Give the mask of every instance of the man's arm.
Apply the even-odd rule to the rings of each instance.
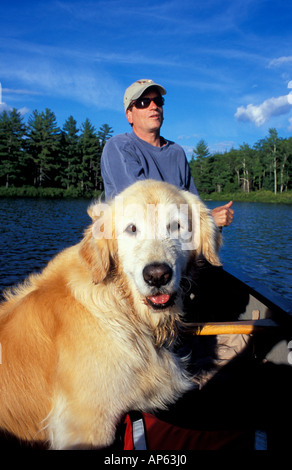
[[[101,169],[102,177],[104,182],[106,199],[112,199],[124,189],[138,180],[142,180],[145,179],[144,170],[137,156],[133,152],[133,155],[127,150],[123,144],[116,139],[113,138],[108,141],[104,147],[101,159]]]

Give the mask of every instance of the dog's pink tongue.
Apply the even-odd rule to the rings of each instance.
[[[149,297],[150,301],[155,304],[164,304],[168,302],[170,298],[170,295],[168,294],[160,294],[156,295]]]

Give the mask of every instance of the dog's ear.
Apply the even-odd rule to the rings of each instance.
[[[93,282],[97,284],[105,279],[115,264],[116,252],[116,244],[113,235],[111,223],[111,219],[108,206],[105,204],[98,204],[89,207],[88,212],[94,223],[86,230],[85,235],[80,245],[79,253],[82,259],[85,263],[92,274]]]
[[[219,229],[216,225],[209,209],[202,203],[200,205],[200,248],[201,252],[210,263],[215,266],[221,266],[218,252],[222,243],[221,233]]]
[[[222,238],[219,229],[216,225],[210,211],[201,200],[198,196],[186,191],[183,191],[184,197],[188,204],[192,214],[192,224],[199,225],[199,227],[192,227],[192,231],[199,229],[199,233],[193,237],[196,242],[195,250],[198,254],[202,253],[207,260],[213,265],[220,266],[221,264],[218,253],[222,242]],[[198,216],[194,218],[194,212]],[[196,220],[199,220],[199,224],[196,224]]]

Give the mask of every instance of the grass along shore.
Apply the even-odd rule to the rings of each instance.
[[[261,190],[259,191],[255,191],[248,193],[241,192],[225,193],[219,193],[215,192],[205,196],[201,195],[202,199],[206,201],[208,200],[221,201],[225,201],[227,202],[231,200],[235,202],[250,202],[267,203],[271,203],[292,204],[292,191],[287,191],[280,193],[274,194],[274,192],[266,190]]]
[[[83,194],[76,188],[65,189],[55,188],[37,188],[29,186],[25,186],[17,188],[13,187],[8,188],[4,187],[0,187],[0,197],[18,197],[23,198],[27,197],[36,198],[79,198],[96,199],[103,193],[100,191],[94,191]],[[239,192],[227,193],[221,193],[215,192],[207,195],[201,194],[201,198],[206,201],[210,200],[219,201],[225,201],[227,202],[231,200],[235,201],[244,202],[278,203],[288,204],[292,204],[292,191],[286,191],[275,195],[272,191],[261,190],[259,191],[255,191],[248,193]]]
[[[102,193],[101,191],[90,191],[83,193],[77,188],[73,188],[65,189],[49,187],[45,188],[36,188],[32,186],[24,186],[22,187],[10,187],[8,188],[4,187],[0,187],[0,198],[49,198],[53,199],[72,198],[76,198],[95,199],[99,197]]]

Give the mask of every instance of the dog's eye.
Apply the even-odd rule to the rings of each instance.
[[[125,231],[131,235],[135,235],[137,232],[137,228],[135,224],[129,224],[126,229]]]

